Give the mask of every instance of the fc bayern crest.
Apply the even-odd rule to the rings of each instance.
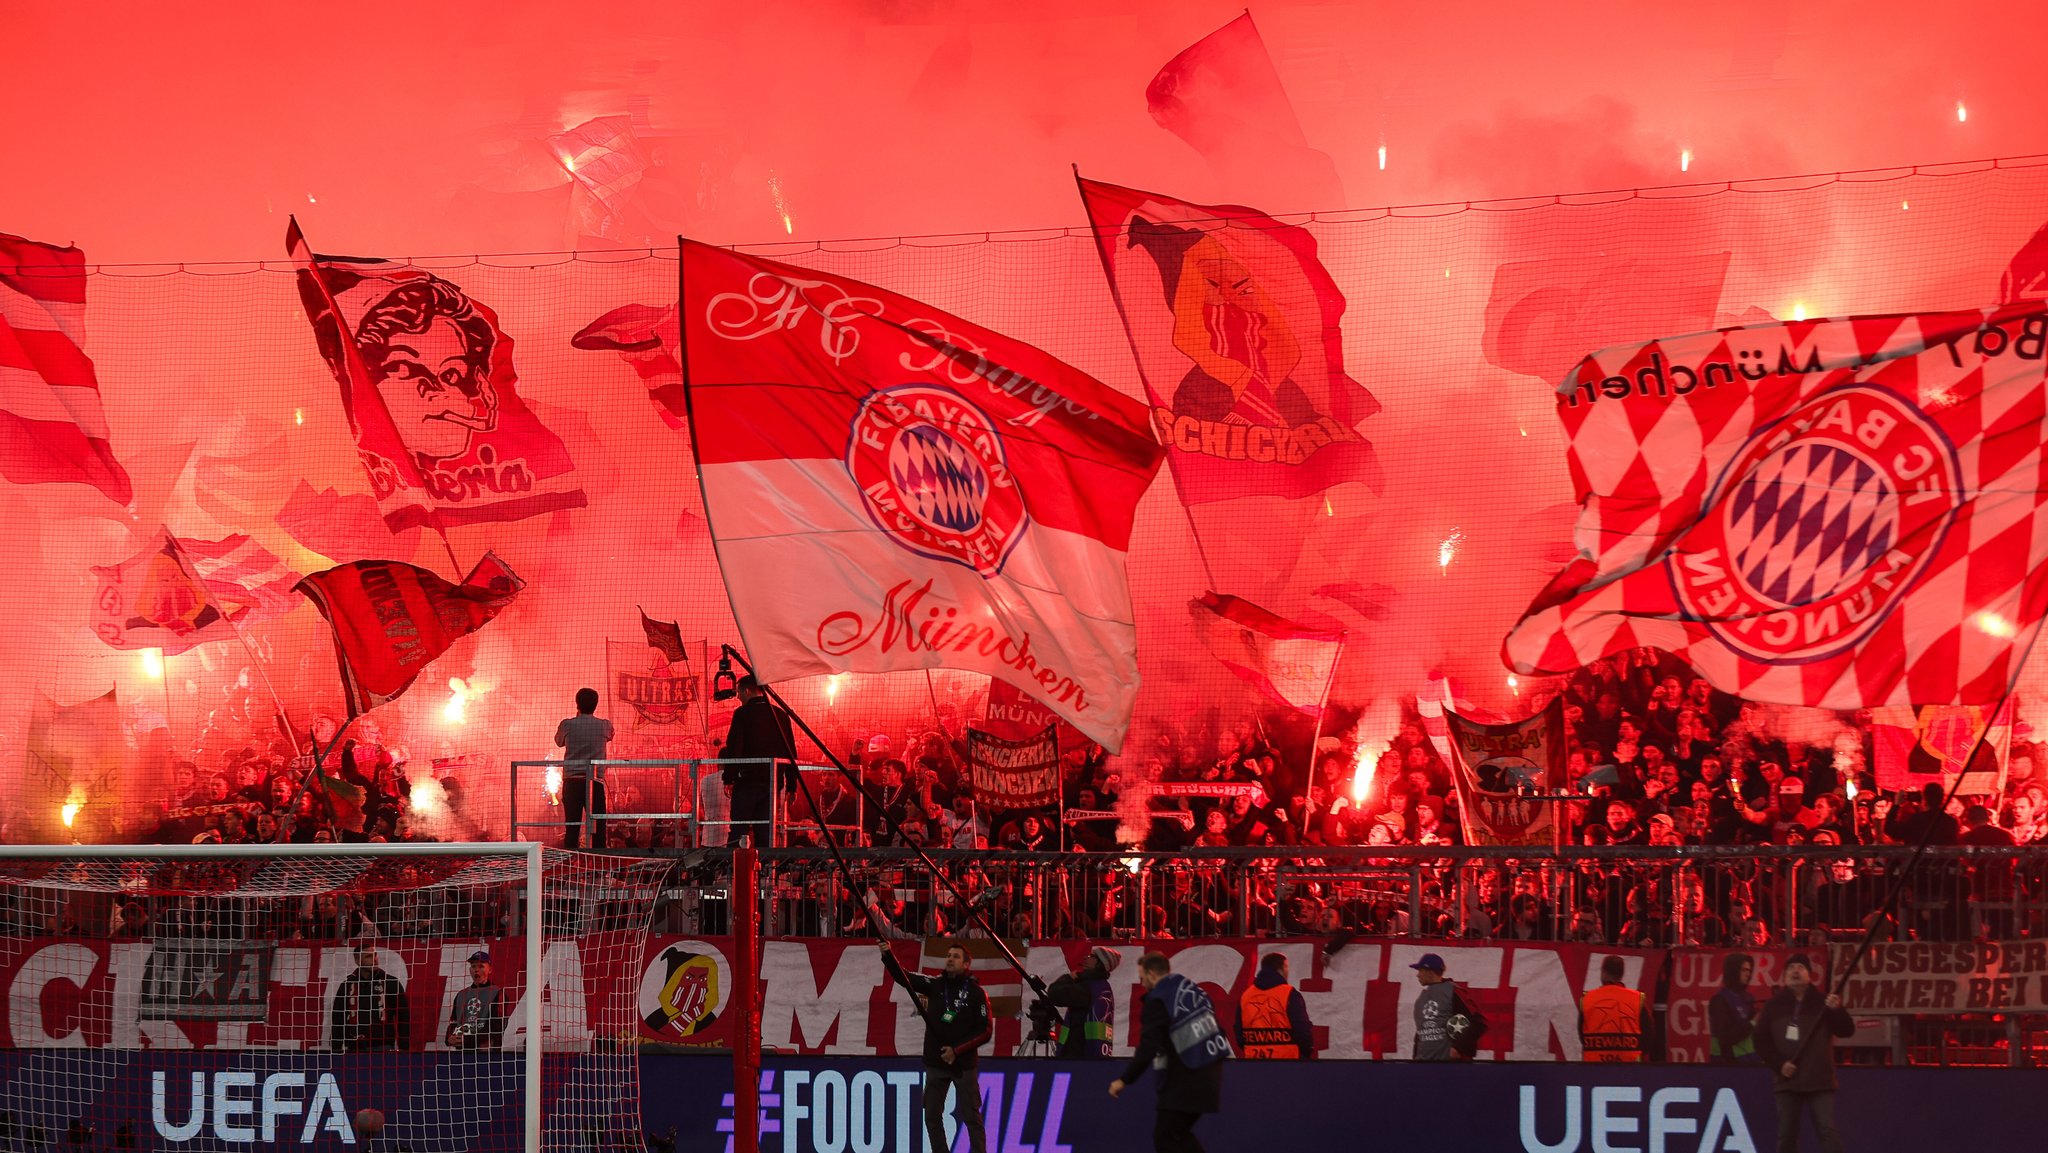
[[[1912,403],[1881,387],[1854,383],[1817,394],[1781,420],[1757,431],[1724,474],[1702,520],[1687,533],[1671,554],[1667,569],[1688,618],[1703,624],[1730,649],[1760,663],[1797,664],[1829,659],[1867,638],[1922,574],[1942,543],[1964,496],[1957,453],[1945,434]]]
[[[876,525],[914,554],[969,566],[985,577],[996,576],[1030,523],[1023,499],[1005,462],[1003,441],[991,418],[956,392],[944,387],[915,384],[873,391],[855,414],[845,462]]]

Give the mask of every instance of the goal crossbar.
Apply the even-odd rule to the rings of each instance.
[[[544,899],[544,846],[536,842],[427,842],[423,843],[329,843],[258,845],[0,845],[0,860],[17,859],[113,860],[179,858],[202,860],[300,858],[517,857],[524,858],[528,924],[524,937],[525,964],[529,982],[538,982],[543,966],[544,935],[540,920]],[[542,1001],[537,984],[524,999],[525,1042],[523,1059],[526,1105],[524,1112],[524,1147],[527,1153],[542,1153],[543,1130],[540,1105],[543,1084]]]

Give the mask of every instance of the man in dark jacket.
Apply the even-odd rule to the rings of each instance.
[[[977,1050],[992,1037],[992,1018],[986,996],[971,974],[971,960],[965,946],[951,943],[946,949],[943,973],[937,977],[907,973],[896,960],[886,939],[878,942],[883,964],[892,977],[910,993],[927,1025],[922,1060],[926,1075],[922,1098],[924,1119],[931,1149],[950,1149],[943,1128],[947,1090],[953,1093],[957,1124],[967,1130],[971,1153],[985,1153],[986,1135],[981,1109]]]
[[[1785,962],[1782,987],[1765,1006],[1757,1020],[1753,1039],[1765,1065],[1773,1069],[1778,1106],[1778,1147],[1781,1153],[1797,1153],[1801,1114],[1810,1114],[1825,1153],[1840,1153],[1842,1147],[1834,1120],[1835,1075],[1832,1043],[1828,1036],[1816,1036],[1823,1028],[1835,1038],[1851,1036],[1856,1026],[1837,995],[1825,994],[1813,984],[1811,966],[1804,954],[1794,954]]]
[[[1710,1032],[1710,1058],[1716,1064],[1759,1064],[1755,1037],[1756,998],[1748,991],[1754,976],[1755,962],[1751,955],[1740,952],[1727,954],[1722,961],[1721,987],[1708,1005]]]
[[[1114,1099],[1152,1067],[1163,1072],[1157,1099],[1154,1141],[1155,1153],[1202,1153],[1203,1146],[1192,1130],[1201,1115],[1220,1111],[1223,1059],[1230,1055],[1205,994],[1193,982],[1172,975],[1169,959],[1159,953],[1146,953],[1139,961],[1139,980],[1146,992],[1141,1005],[1141,1031],[1139,1045],[1119,1078],[1108,1087]]]
[[[795,742],[790,718],[770,700],[752,675],[738,679],[736,688],[742,704],[734,712],[720,759],[728,761],[739,759],[745,763],[725,765],[723,773],[730,790],[730,818],[734,838],[746,837],[756,846],[768,845],[774,807],[773,794],[777,786],[786,794],[796,791]]]
[[[1115,1003],[1109,976],[1120,963],[1122,955],[1115,950],[1099,946],[1093,948],[1080,966],[1053,981],[1048,988],[1044,1000],[1064,1010],[1057,1032],[1057,1056],[1063,1058],[1105,1058],[1111,1055]]]
[[[1238,1053],[1248,1059],[1310,1059],[1314,1057],[1313,1029],[1302,994],[1289,983],[1288,958],[1279,952],[1264,956],[1252,986],[1240,995],[1235,1029]]]
[[[330,1023],[334,1048],[340,1052],[399,1051],[410,1046],[410,1009],[407,995],[399,979],[381,969],[376,945],[365,941],[356,947],[357,967],[342,983],[334,1000]]]

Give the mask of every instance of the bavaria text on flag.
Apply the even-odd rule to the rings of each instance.
[[[243,534],[217,541],[185,540],[162,531],[152,545],[123,563],[93,568],[100,585],[94,604],[94,632],[105,644],[118,649],[157,648],[171,656],[208,641],[232,638],[235,625],[251,625],[283,615],[297,604],[291,590],[299,578],[284,562]]]
[[[1150,426],[1168,448],[1176,484],[1186,505],[1250,496],[1304,497],[1344,482],[1363,482],[1377,490],[1381,474],[1373,447],[1356,427],[1380,409],[1375,397],[1344,371],[1340,327],[1346,301],[1318,257],[1309,232],[1244,207],[1197,205],[1154,194],[1083,180],[1080,186],[1102,258],[1131,340],[1151,404]]]
[[[1990,703],[2008,690],[2048,606],[2048,501],[2044,367],[2048,313],[2034,303],[1996,310],[1836,319],[1729,329],[1606,350],[1583,360],[1558,389],[1571,475],[1583,506],[1575,535],[1578,557],[1542,592],[1505,641],[1504,658],[1520,674],[1564,673],[1619,650],[1648,645],[1688,660],[1721,690],[1759,701],[1843,709],[1863,706]]]
[[[1242,598],[1211,592],[1188,602],[1196,633],[1210,653],[1240,678],[1262,689],[1270,696],[1312,716],[1321,712],[1344,642],[1343,634],[1310,628],[1276,615]]]
[[[1143,406],[1036,349],[885,289],[685,241],[683,314],[693,433],[714,541],[738,624],[764,681],[825,673],[951,667],[1000,677],[1044,701],[1091,738],[1114,750],[1129,724],[1138,682],[1134,617],[1124,567],[1136,504],[1158,469],[1162,451],[1145,431]]]
[[[429,571],[394,561],[360,561],[306,576],[296,587],[317,606],[332,626],[350,717],[400,696],[433,659],[498,615],[511,602],[524,584],[493,554],[486,554],[459,586]]]
[[[1551,845],[1556,834],[1557,803],[1537,799],[1528,794],[1559,791],[1563,786],[1566,753],[1562,697],[1556,697],[1544,710],[1525,720],[1491,725],[1468,719],[1448,709],[1443,709],[1462,826],[1468,843],[1476,845]]]
[[[382,260],[314,255],[294,220],[286,244],[298,268],[298,291],[323,358],[341,387],[344,409],[380,506],[392,531],[423,525],[444,529],[472,523],[517,520],[587,504],[563,442],[537,419],[517,393],[512,341],[493,311],[453,283],[422,269]]]
[[[124,506],[134,498],[130,479],[111,451],[107,422],[93,364],[83,351],[86,290],[86,274],[82,252],[0,233],[0,477],[19,484],[74,482],[89,484]]]

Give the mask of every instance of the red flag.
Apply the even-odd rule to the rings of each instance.
[[[642,624],[647,645],[661,653],[670,663],[688,663],[689,657],[678,623],[653,620],[641,609]]]
[[[713,533],[733,609],[756,667],[767,681],[823,673],[953,667],[1000,677],[1046,702],[1085,734],[1114,749],[1128,726],[1137,686],[1134,616],[1124,570],[1135,507],[1161,462],[1137,403],[1034,348],[911,299],[843,278],[685,241],[683,310],[696,449]]]
[[[1578,557],[1553,580],[1506,639],[1505,657],[1520,674],[1565,673],[1608,653],[1648,645],[1689,660],[1720,689],[1752,700],[1833,708],[1905,704],[1987,703],[2007,691],[2048,607],[2048,487],[2042,483],[2048,416],[2043,367],[2048,317],[2027,304],[1998,310],[1822,320],[1730,329],[1607,350],[1586,358],[1558,388],[1570,470],[1581,499]]]
[[[256,623],[285,614],[295,603],[290,594],[297,577],[280,559],[243,534],[216,541],[183,540],[162,531],[150,547],[119,565],[93,567],[101,586],[95,600],[94,632],[105,644],[118,649],[158,648],[171,656],[208,641],[231,638],[234,625]]]
[[[460,585],[453,585],[431,571],[392,561],[360,561],[306,576],[296,587],[318,607],[333,629],[350,717],[399,697],[433,659],[498,615],[511,602],[524,584],[493,554],[487,553]]]
[[[1248,11],[1171,59],[1147,86],[1147,106],[1155,121],[1188,143],[1205,158],[1232,195],[1291,210],[1338,209],[1346,203],[1335,167],[1328,155],[1310,147],[1267,49]]]
[[[1959,794],[2002,793],[2012,735],[2013,708],[2010,700],[1987,725],[1987,709],[1976,706],[1893,706],[1872,710],[1871,725],[1872,748],[1871,769],[1879,790],[1918,790],[1928,782],[1950,787],[1968,764],[1972,771],[1954,790]]]
[[[420,524],[444,529],[478,522],[511,521],[586,504],[585,495],[569,476],[574,467],[560,439],[537,419],[517,394],[512,342],[493,312],[454,284],[426,271],[381,260],[319,256],[312,253],[294,219],[286,243],[297,266],[300,295],[324,358],[342,388],[344,408],[385,518],[394,532]]]
[[[419,538],[418,528],[394,534],[379,512],[375,498],[364,494],[340,494],[333,488],[316,490],[301,478],[275,517],[276,524],[303,547],[337,563],[413,554]]]
[[[1485,314],[1483,350],[1488,362],[1514,372],[1554,382],[1589,350],[1650,338],[1659,333],[1696,332],[1713,327],[1730,259],[1729,253],[1630,256],[1618,253],[1580,254],[1500,264],[1495,271]]]
[[[1213,656],[1240,678],[1264,690],[1270,696],[1312,716],[1320,714],[1345,640],[1342,633],[1311,628],[1278,616],[1242,598],[1210,592],[1188,602],[1196,633]]]
[[[133,498],[132,484],[109,446],[108,427],[93,365],[83,351],[86,277],[82,252],[0,233],[0,476],[19,484],[74,482],[89,484],[124,506]]]
[[[1356,426],[1380,409],[1375,397],[1345,373],[1339,325],[1347,302],[1318,258],[1310,233],[1243,207],[1196,205],[1153,194],[1085,180],[1080,185],[1109,280],[1122,310],[1151,403],[1152,430],[1168,448],[1181,498],[1189,505],[1247,496],[1304,497],[1349,480],[1377,487],[1381,476],[1373,448]]]
[[[1094,743],[1048,707],[1005,681],[991,678],[984,713],[983,729],[996,736],[1013,740],[1025,740],[1051,726],[1055,726],[1058,746],[1062,751],[1092,750]]]
[[[2015,254],[2001,277],[1999,301],[2003,304],[2011,304],[2048,299],[2048,224],[2043,224]]]
[[[671,428],[682,429],[686,422],[682,372],[677,349],[680,338],[676,306],[657,307],[639,304],[628,304],[609,311],[577,332],[570,341],[575,349],[619,351],[643,381],[662,419]]]

